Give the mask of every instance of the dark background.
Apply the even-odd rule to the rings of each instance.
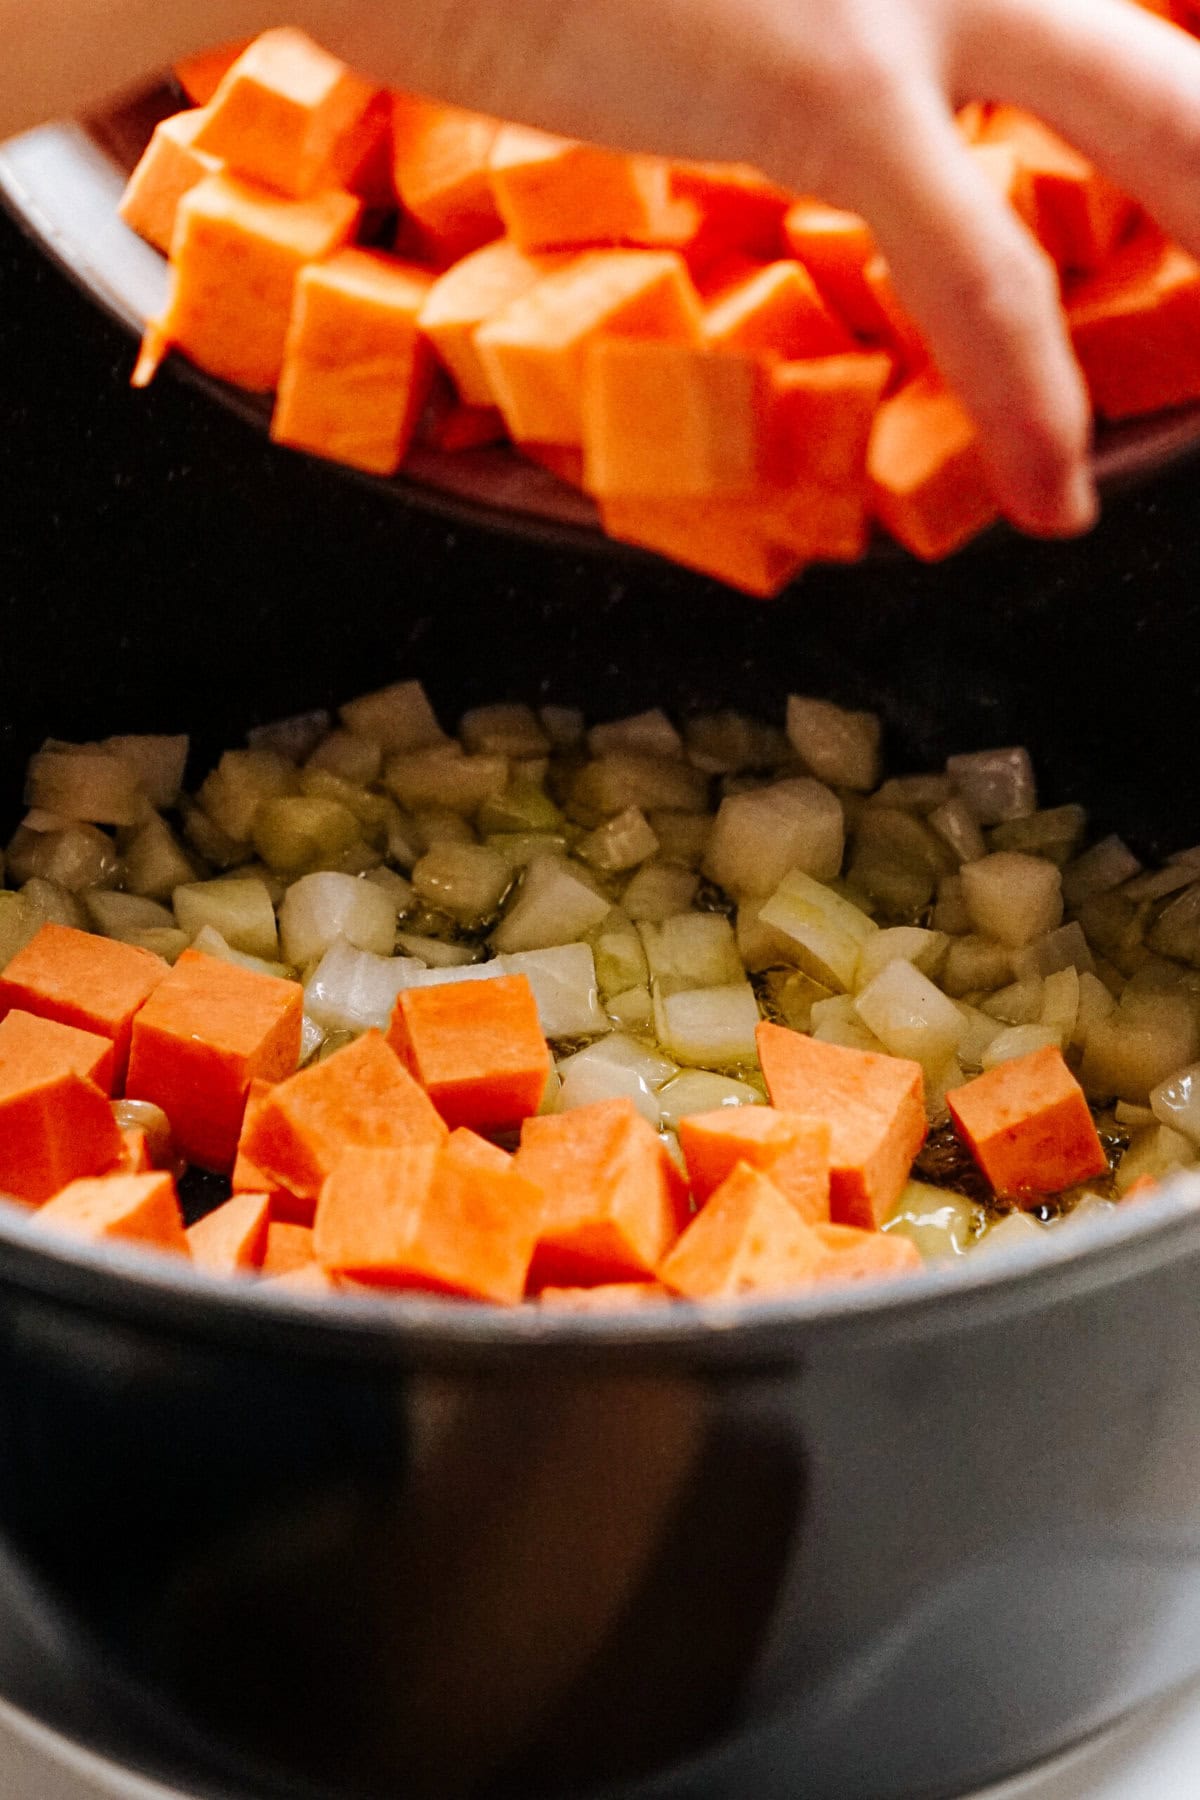
[[[771,712],[789,689],[819,690],[886,710],[897,763],[920,766],[952,749],[1023,740],[1034,748],[1050,799],[1081,799],[1144,843],[1169,847],[1200,833],[1196,634],[1200,595],[1195,466],[1112,503],[1098,532],[1083,545],[1043,546],[996,539],[935,570],[896,558],[861,569],[812,572],[784,600],[764,606],[653,560],[609,548],[551,546],[433,515],[354,478],[277,450],[170,369],[147,394],[128,389],[134,345],[0,216],[0,737],[10,772],[44,733],[78,737],[118,728],[192,729],[205,749],[235,740],[246,725],[410,673],[421,674],[447,713],[482,698],[555,695],[601,716],[661,699],[683,705],[735,703]]]

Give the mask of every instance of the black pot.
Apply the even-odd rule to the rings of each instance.
[[[1200,1187],[1189,1181],[1111,1223],[1072,1227],[1035,1250],[843,1298],[605,1319],[246,1293],[138,1255],[37,1248],[20,1216],[0,1218],[0,1693],[58,1729],[135,1768],[232,1800],[934,1800],[1035,1762],[1200,1668]],[[22,762],[41,736],[191,727],[201,760],[258,721],[419,674],[448,720],[482,698],[559,697],[602,717],[649,704],[741,704],[773,716],[789,688],[882,708],[896,767],[931,765],[951,749],[1028,742],[1051,800],[1080,799],[1150,853],[1200,837],[1200,776],[1191,746],[1195,582],[1187,475],[1119,508],[1085,547],[1007,546],[934,572],[899,563],[816,577],[771,609],[661,567],[448,529],[280,454],[179,388],[131,401],[106,376],[127,353],[64,289],[21,266],[21,365],[7,370],[1,472],[23,515],[4,548],[5,776],[15,815]]]

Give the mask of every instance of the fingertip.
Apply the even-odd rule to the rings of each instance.
[[[1094,527],[1099,517],[1099,499],[1091,468],[1082,461],[1056,479],[1031,477],[1030,471],[1023,471],[1018,480],[999,483],[1002,509],[1011,522],[1024,532],[1038,537],[1067,539],[1082,536]]]

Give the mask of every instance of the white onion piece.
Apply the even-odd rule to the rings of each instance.
[[[633,806],[645,811],[658,808],[705,813],[708,807],[708,783],[705,775],[679,759],[652,756],[628,751],[608,751],[585,767],[576,778],[571,788],[571,802],[578,816],[589,821],[611,817]]]
[[[608,1033],[612,1024],[599,1000],[593,952],[587,944],[573,943],[533,951],[507,954],[500,958],[505,975],[522,975],[529,981],[538,1009],[541,1028],[547,1039],[558,1040]]]
[[[847,995],[836,995],[827,1000],[814,1001],[810,1010],[811,1034],[814,1040],[879,1054],[886,1054],[885,1046],[874,1035],[857,1012],[853,999]]]
[[[372,1028],[386,1031],[399,992],[415,984],[413,978],[425,972],[416,959],[387,957],[359,949],[340,938],[329,947],[305,985],[305,1009],[308,1016],[325,1031],[348,1031],[360,1033]]]
[[[656,1034],[664,1049],[682,1064],[720,1069],[755,1059],[755,1031],[760,1017],[754,991],[747,981],[724,986],[684,990],[667,996],[654,990]]]
[[[215,959],[278,979],[294,979],[294,972],[289,966],[272,960],[265,960],[233,948],[212,925],[204,925],[191,941],[191,948]],[[139,935],[138,941],[148,948],[152,948],[149,931]],[[188,945],[187,934],[180,932],[176,934],[181,940],[180,950]]]
[[[739,955],[746,972],[755,973],[787,965],[793,960],[793,940],[761,920],[759,900],[741,903],[738,909],[736,927],[736,941]]]
[[[35,909],[41,920],[80,930],[87,930],[89,907],[87,903],[106,890],[84,890],[82,897],[57,884],[35,877],[24,884],[20,890],[22,898]],[[165,923],[169,925],[174,922],[168,912]]]
[[[267,961],[277,960],[279,952],[275,913],[270,894],[265,884],[256,878],[223,877],[211,881],[183,884],[173,892],[174,922],[192,937],[205,925],[213,926],[232,948]]]
[[[234,844],[243,845],[250,841],[259,810],[269,802],[295,793],[298,785],[295,767],[275,752],[266,750],[234,750],[225,752],[201,785],[197,798],[206,817]]]
[[[533,950],[574,942],[599,925],[609,912],[609,905],[583,878],[583,872],[559,857],[538,857],[528,865],[522,882],[503,919],[490,938],[497,952]]]
[[[879,780],[879,752],[882,722],[872,713],[847,711],[825,700],[792,695],[787,702],[786,735],[800,758],[818,779],[831,785],[868,792]]]
[[[550,739],[532,709],[526,705],[501,703],[475,708],[463,714],[458,729],[463,744],[470,753],[502,756],[519,759],[542,757],[550,748]]]
[[[916,927],[893,927],[880,930],[862,944],[855,979],[856,988],[864,988],[891,962],[901,960],[914,964],[924,974],[936,979],[946,957],[949,941],[945,934]]]
[[[1121,886],[1120,891],[1126,899],[1136,902],[1159,899],[1180,891],[1196,882],[1197,872],[1194,865],[1184,862],[1146,872],[1133,878]]]
[[[1081,806],[1070,804],[1036,812],[1025,818],[998,825],[990,833],[992,849],[1020,851],[1043,856],[1063,867],[1071,858],[1082,839],[1086,829],[1087,815]]]
[[[100,744],[101,750],[116,757],[130,766],[141,791],[154,808],[163,809],[173,807],[180,793],[189,749],[189,738],[185,735],[162,735],[141,734],[112,737]]]
[[[566,835],[532,832],[492,833],[486,837],[487,846],[502,855],[515,876],[536,858],[548,855],[566,858],[569,847]]]
[[[1005,946],[990,939],[970,934],[950,940],[940,981],[946,993],[957,999],[971,993],[994,992],[1011,982],[1014,970],[1012,952]]]
[[[434,847],[419,860],[412,872],[412,887],[417,896],[428,906],[444,912],[463,926],[477,926],[496,912],[513,879],[509,865],[499,853],[482,845],[445,843]]]
[[[952,1057],[947,1062],[935,1067],[924,1065],[924,1095],[926,1116],[931,1127],[937,1128],[947,1123],[949,1118],[948,1093],[963,1086],[967,1079],[963,1065],[958,1057]]]
[[[643,921],[638,926],[652,979],[675,987],[719,987],[742,981],[745,974],[733,929],[728,920],[717,914],[685,913],[671,916],[660,923]]]
[[[40,752],[31,759],[27,775],[25,798],[28,805],[54,813],[68,820],[100,825],[131,826],[146,818],[150,805],[140,785],[135,767],[120,757],[97,750],[78,753]]]
[[[641,985],[628,988],[605,999],[605,1009],[615,1026],[625,1032],[652,1033],[654,1017],[652,996],[648,987]]]
[[[445,737],[420,682],[413,680],[394,684],[346,703],[338,710],[343,725],[351,732],[379,744],[387,752],[405,752],[418,750],[444,742]]]
[[[791,960],[817,980],[837,991],[852,988],[862,947],[879,929],[859,908],[835,892],[798,870],[787,875],[759,913],[760,921],[781,933],[792,945]]]
[[[796,868],[816,880],[831,881],[840,871],[844,848],[844,812],[836,795],[820,782],[803,778],[782,781],[723,799],[714,824],[704,864],[705,873],[737,899],[770,894],[789,871]]]
[[[680,758],[683,754],[683,741],[678,731],[662,709],[656,708],[639,714],[593,726],[587,734],[588,747],[593,755],[598,757],[610,751],[624,751],[664,758]]]
[[[557,1066],[564,1079],[577,1067],[598,1063],[615,1064],[635,1071],[650,1091],[656,1091],[680,1072],[678,1065],[660,1052],[633,1038],[619,1033],[612,1033],[593,1044],[560,1060]]]
[[[481,961],[482,952],[475,946],[468,944],[451,943],[418,934],[401,931],[396,934],[396,948],[406,956],[417,959],[428,968],[453,968],[471,965]]]
[[[164,820],[154,813],[127,843],[123,857],[125,886],[130,892],[154,899],[165,900],[180,886],[195,881],[198,871]]]
[[[326,1035],[323,1029],[305,1013],[302,1022],[300,1058],[300,1066],[304,1066],[318,1054],[324,1044]]]
[[[1028,976],[1045,977],[1073,967],[1079,974],[1094,973],[1095,965],[1093,955],[1082,927],[1078,921],[1073,921],[1037,939],[1012,955],[1013,970],[1019,979]]]
[[[939,876],[946,872],[953,858],[922,820],[905,811],[880,807],[872,803],[863,809],[853,830],[853,851],[847,871],[848,881],[889,912],[914,914],[922,912],[932,898]]]
[[[1004,1062],[1021,1058],[1047,1048],[1061,1048],[1061,1036],[1052,1029],[1039,1023],[1009,1027],[999,1032],[981,1058],[981,1068],[986,1071]]]
[[[955,798],[953,783],[945,774],[929,773],[893,777],[882,783],[871,796],[872,804],[885,808],[909,811],[930,819],[935,810]]]
[[[753,769],[767,769],[788,759],[789,746],[784,733],[731,709],[712,714],[697,716],[688,721],[685,730],[686,753],[692,765],[708,774],[734,774]]]
[[[1147,934],[1146,941],[1149,948],[1163,955],[1200,966],[1200,884],[1194,884],[1170,901]]]
[[[1114,1118],[1117,1124],[1137,1128],[1156,1125],[1159,1121],[1151,1106],[1145,1106],[1118,1100],[1113,1108]]]
[[[467,819],[448,809],[433,807],[417,811],[408,823],[406,833],[417,849],[411,864],[403,863],[410,871],[422,854],[444,843],[471,844],[478,841],[475,831]],[[393,860],[404,860],[393,856]]]
[[[1057,928],[1061,921],[1063,905],[1060,871],[1048,861],[1016,852],[997,852],[976,863],[964,865],[961,876],[965,901],[973,926],[978,932],[1016,949]]]
[[[295,764],[303,764],[329,733],[333,723],[331,714],[322,708],[276,720],[251,729],[247,734],[248,748],[272,750]],[[179,778],[182,782],[183,766],[181,761]]]
[[[406,752],[388,757],[383,770],[383,783],[403,807],[411,810],[440,809],[462,815],[474,814],[488,799],[499,798],[508,784],[509,766],[506,758],[493,756],[466,756],[457,744],[452,743],[443,747]]]
[[[1078,971],[1072,966],[1047,976],[1043,985],[1043,1001],[1039,1023],[1056,1034],[1060,1047],[1065,1048],[1073,1040],[1076,1029],[1080,996],[1080,979]]]
[[[174,1156],[174,1145],[172,1128],[167,1114],[155,1104],[144,1100],[122,1098],[111,1101],[112,1113],[120,1130],[140,1130],[145,1133],[147,1153],[154,1168],[169,1168]]]
[[[1161,1123],[1183,1134],[1195,1145],[1200,1145],[1200,1064],[1194,1064],[1178,1071],[1156,1086],[1149,1094],[1149,1104],[1155,1118]]]
[[[695,897],[699,884],[698,876],[691,870],[675,864],[647,863],[637,870],[622,894],[622,906],[630,918],[636,921],[660,922],[674,915],[687,911]]]
[[[941,1068],[956,1054],[966,1033],[966,1023],[958,1009],[912,962],[897,960],[889,962],[856,997],[855,1006],[860,1018],[891,1054],[921,1062],[928,1071]]]
[[[1110,835],[1082,853],[1063,870],[1063,891],[1066,904],[1076,910],[1087,900],[1097,895],[1109,892],[1140,873],[1142,865],[1119,837]]]
[[[61,831],[42,834],[18,830],[8,847],[7,864],[9,877],[21,884],[35,877],[52,882],[73,892],[114,885],[119,872],[119,859],[112,839],[94,826],[80,823]]]
[[[0,890],[0,967],[4,966],[34,937],[45,921],[41,915],[21,894]]]
[[[1021,1025],[1039,1022],[1044,998],[1043,982],[1035,978],[1027,978],[990,994],[980,1001],[980,1008],[984,1013],[1006,1025]]]
[[[976,1244],[973,1254],[987,1253],[993,1254],[1016,1250],[1041,1241],[1047,1229],[1027,1212],[1012,1212],[988,1228]]]
[[[690,869],[699,868],[706,854],[711,835],[712,821],[707,815],[658,808],[648,814],[648,822],[657,839],[661,861],[678,863]]]
[[[1124,1196],[1137,1180],[1147,1176],[1156,1182],[1191,1163],[1195,1156],[1195,1146],[1189,1138],[1167,1126],[1157,1125],[1135,1133],[1120,1163],[1114,1183],[1117,1193]]]
[[[1090,1098],[1103,1100],[1117,1098],[1145,1104],[1151,1091],[1177,1070],[1194,1062],[1200,1049],[1200,1040],[1193,1006],[1183,995],[1161,995],[1151,998],[1139,997],[1132,1005],[1124,1001],[1106,1018],[1092,1020],[1086,1035],[1080,1079]]]
[[[598,869],[610,872],[621,872],[634,868],[656,854],[659,849],[659,841],[640,808],[631,807],[603,824],[582,839],[577,848],[578,855]]]
[[[655,1095],[634,1069],[615,1063],[596,1062],[583,1065],[563,1076],[555,1110],[563,1112],[613,1099],[629,1099],[644,1118],[657,1130],[660,1122],[660,1109]]]
[[[378,780],[382,768],[383,748],[377,741],[345,730],[331,732],[316,746],[306,761],[305,770],[327,772],[358,787],[364,787]]]
[[[170,910],[155,901],[125,893],[97,890],[84,893],[83,902],[93,929],[106,937],[128,942],[138,939],[147,931],[172,929],[176,922]],[[68,898],[65,890],[56,890]]]
[[[972,929],[970,916],[966,904],[961,874],[946,874],[939,877],[936,890],[937,897],[931,920],[933,928],[953,936],[968,934]]]
[[[981,860],[987,853],[987,847],[975,816],[961,796],[956,795],[934,809],[928,816],[928,825],[960,864]]]
[[[1080,975],[1080,989],[1075,1030],[1072,1039],[1072,1048],[1081,1049],[1093,1025],[1100,1020],[1107,1019],[1114,1009],[1116,1002],[1102,981],[1095,975],[1086,971]]]
[[[561,750],[573,749],[583,742],[585,731],[584,715],[581,709],[556,705],[548,705],[539,709],[538,716],[553,746]]]
[[[602,930],[594,940],[595,963],[599,988],[605,996],[621,993],[628,989],[647,986],[649,979],[648,965],[640,936],[631,922],[615,928]]]
[[[395,906],[381,889],[356,877],[335,872],[321,872],[302,877],[290,886],[280,909],[279,920],[283,957],[298,968],[317,960],[338,938],[344,938],[352,947],[383,956],[389,955],[394,945],[396,926]]]
[[[682,1118],[723,1108],[765,1104],[762,1094],[748,1083],[704,1070],[688,1070],[678,1075],[659,1090],[657,1096],[664,1128],[675,1129]]]
[[[953,756],[947,760],[947,772],[979,823],[983,825],[994,825],[1028,816],[1036,810],[1036,785],[1032,765],[1027,751],[1019,746]]]
[[[964,1068],[978,1070],[984,1066],[984,1057],[990,1046],[1007,1028],[977,1008],[960,1002],[959,1007],[967,1028],[958,1049],[959,1059]]]
[[[985,1225],[983,1209],[963,1196],[917,1181],[909,1181],[903,1190],[891,1218],[883,1227],[884,1231],[908,1238],[927,1260],[935,1261],[962,1255],[972,1247]]]

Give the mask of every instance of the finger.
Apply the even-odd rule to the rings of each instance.
[[[1125,0],[990,0],[974,9],[958,78],[965,88],[1017,103],[1040,115],[1146,207],[1165,230],[1200,255],[1200,46],[1176,27]]]
[[[860,177],[844,185],[845,201],[867,215],[888,260],[897,293],[924,333],[937,366],[979,426],[981,451],[1000,507],[1021,528],[1043,535],[1066,535],[1084,530],[1095,520],[1096,498],[1087,460],[1091,413],[1062,315],[1057,278],[1052,265],[965,150],[940,97],[931,93],[912,118],[873,134],[870,152],[856,159]]]

